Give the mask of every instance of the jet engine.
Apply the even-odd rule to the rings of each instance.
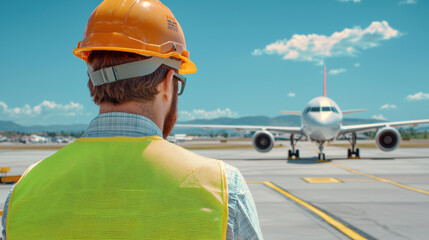
[[[273,148],[275,140],[273,135],[270,132],[266,131],[259,131],[255,133],[252,139],[253,145],[256,150],[263,153],[268,152]]]
[[[375,137],[376,143],[379,149],[383,151],[392,151],[396,149],[399,145],[400,144],[401,136],[399,132],[394,128],[389,127],[386,127],[379,129]]]

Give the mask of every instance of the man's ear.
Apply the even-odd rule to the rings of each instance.
[[[161,95],[163,100],[165,100],[168,102],[170,102],[172,97],[173,97],[173,82],[174,70],[169,70],[164,80],[159,86],[159,92]]]

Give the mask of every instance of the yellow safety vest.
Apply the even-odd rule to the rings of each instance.
[[[151,137],[127,137],[81,138],[63,148],[56,153],[40,162],[23,176],[12,193],[9,205],[6,227],[8,240],[23,239],[225,239],[228,215],[228,200],[226,179],[223,162],[202,157],[166,141],[159,137]]]

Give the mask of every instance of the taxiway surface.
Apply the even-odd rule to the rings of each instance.
[[[346,148],[326,147],[326,157],[332,161],[318,163],[312,143],[303,142],[298,144],[301,154],[301,160],[286,160],[287,147],[275,148],[269,153],[259,153],[252,149],[200,150],[191,150],[201,155],[222,160],[238,168],[247,180],[257,207],[262,231],[265,239],[349,239],[353,236],[369,239],[426,239],[429,235],[429,222],[427,218],[429,211],[429,148],[402,148],[393,152],[385,153],[377,149],[361,149],[361,159],[346,160]],[[28,166],[54,153],[57,150],[16,150],[0,149],[0,167],[11,167],[10,175],[22,174]],[[2,206],[12,185],[0,185],[0,201]],[[309,183],[302,178],[323,178],[320,183]]]

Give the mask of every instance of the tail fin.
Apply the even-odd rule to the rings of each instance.
[[[324,83],[323,96],[326,97],[326,64],[324,67]]]

